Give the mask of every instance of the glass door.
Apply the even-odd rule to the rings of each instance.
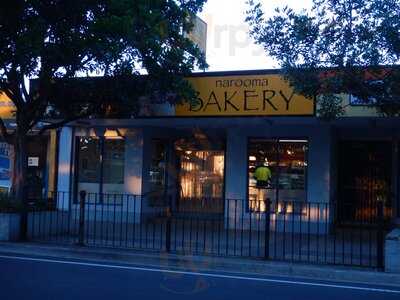
[[[178,161],[178,199],[177,208],[179,212],[219,213],[223,213],[224,177],[224,172],[225,154],[223,150],[214,150],[184,149],[178,146],[176,150]]]

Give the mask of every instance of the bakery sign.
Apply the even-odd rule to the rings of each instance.
[[[7,120],[14,119],[15,119],[15,113],[16,109],[14,104],[13,103],[6,95],[6,94],[0,91],[0,118],[2,118],[4,120],[9,119]]]
[[[175,110],[176,116],[310,116],[314,115],[314,100],[295,93],[288,83],[283,77],[277,74],[271,74],[267,75],[222,76],[215,76],[194,77],[188,78],[193,87],[198,93],[198,100],[194,103],[186,103],[176,106]]]

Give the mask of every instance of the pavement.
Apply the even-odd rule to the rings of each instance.
[[[352,284],[357,284],[400,288],[400,274],[394,274],[365,269],[350,267],[294,264],[279,262],[251,259],[204,256],[179,255],[148,251],[121,250],[117,249],[72,246],[63,246],[51,244],[29,243],[16,243],[0,242],[0,256],[17,257],[28,257],[38,259],[72,260],[93,261],[104,264],[122,264],[137,267],[153,268],[165,270],[175,270],[193,272],[205,272],[239,274],[249,276],[259,276],[288,277],[301,280],[320,280]]]

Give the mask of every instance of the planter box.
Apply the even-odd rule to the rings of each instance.
[[[0,213],[0,241],[16,241],[19,239],[20,231],[20,215],[16,213]]]

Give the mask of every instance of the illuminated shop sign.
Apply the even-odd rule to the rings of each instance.
[[[15,110],[15,107],[13,103],[5,94],[0,91],[0,117],[3,119],[13,119],[15,118],[14,114]]]
[[[176,107],[176,116],[242,116],[259,115],[268,116],[291,115],[314,115],[314,101],[303,96],[294,93],[293,89],[289,85],[280,75],[275,74],[273,75],[262,75],[206,77],[193,77],[188,79],[199,94],[197,103],[193,104],[185,103]]]

